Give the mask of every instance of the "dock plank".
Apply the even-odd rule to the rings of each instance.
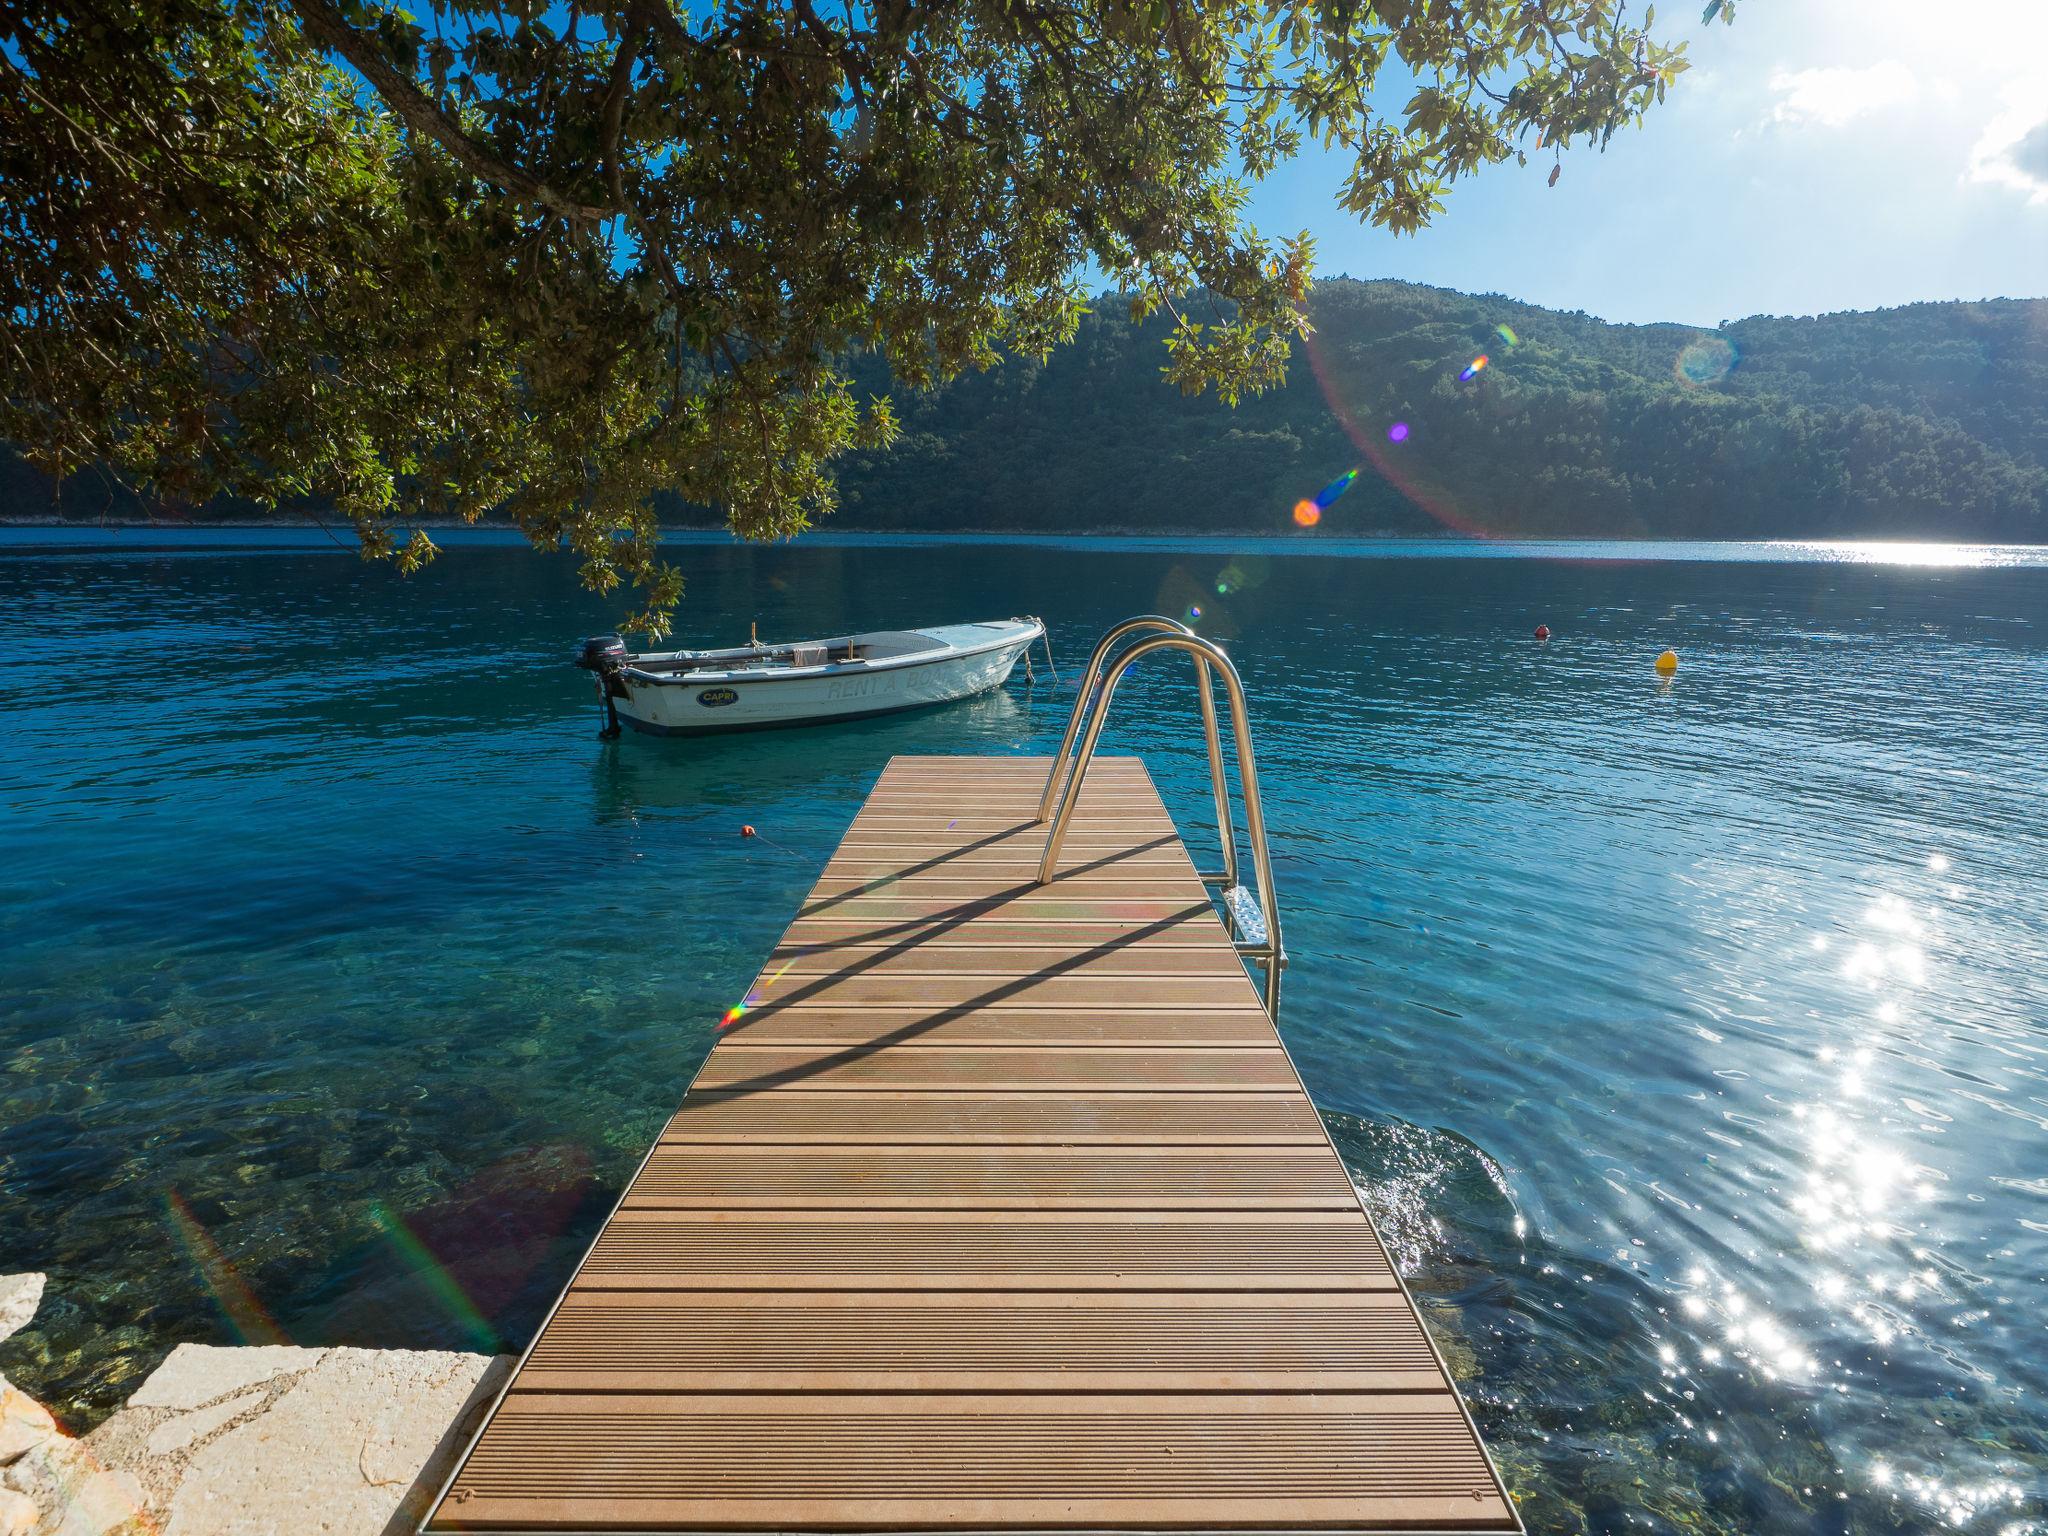
[[[1058,880],[1038,886],[1040,758],[892,759],[574,1277],[426,1524],[428,1532],[1089,1532],[1516,1531],[1518,1519],[1145,770],[1136,758],[1099,758],[1080,795]]]
[[[1199,1212],[894,1211],[884,1214],[855,1210],[677,1212],[639,1209],[629,1203],[605,1226],[572,1288],[643,1290],[920,1290],[1303,1291],[1396,1289],[1396,1280],[1375,1234],[1342,1212]]]
[[[1109,1091],[1087,1093],[1008,1091],[825,1093],[785,1088],[771,1095],[693,1091],[661,1134],[664,1141],[912,1145],[978,1143],[1079,1146],[1130,1144],[1219,1145],[1323,1145],[1326,1138],[1312,1107],[1298,1094],[1282,1091],[1173,1095]]]
[[[995,1088],[1022,1090],[1067,1088],[1079,1091],[1135,1088],[1158,1092],[1213,1091],[1234,1087],[1288,1088],[1295,1079],[1285,1052],[1275,1047],[1143,1048],[1102,1046],[1085,1050],[1032,1046],[963,1048],[932,1046],[911,1050],[865,1047],[763,1047],[713,1053],[696,1081],[703,1088],[756,1091],[799,1085],[818,1091]]]
[[[567,1300],[522,1375],[522,1389],[583,1392],[714,1391],[983,1391],[995,1380],[1011,1390],[1170,1391],[1442,1391],[1435,1360],[1413,1313],[1395,1291],[1309,1295],[1249,1292],[1203,1295],[838,1292],[808,1299],[802,1318],[790,1319],[785,1293],[576,1292]]]
[[[761,1046],[899,1046],[908,1047],[990,1045],[1075,1047],[1102,1046],[1193,1048],[1219,1046],[1271,1046],[1274,1038],[1264,1013],[1239,1009],[1178,1012],[1169,1008],[997,1007],[993,1008],[949,1007],[935,1014],[931,1007],[839,1007],[830,999],[816,999],[792,1006],[751,1009],[723,1031],[723,1044],[737,1048]]]
[[[573,1529],[806,1530],[984,1530],[1473,1529],[1500,1504],[1496,1481],[1450,1394],[1077,1394],[1052,1401],[1042,1394],[965,1394],[609,1395],[512,1391],[457,1486],[474,1525],[515,1521]]]
[[[1348,1209],[1355,1203],[1355,1191],[1328,1148],[1208,1147],[963,1147],[903,1147],[880,1160],[872,1149],[678,1147],[663,1143],[636,1179],[625,1209],[686,1209],[727,1206],[797,1209],[1133,1209]]]

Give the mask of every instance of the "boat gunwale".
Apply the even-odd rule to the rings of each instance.
[[[1017,618],[992,622],[1019,626],[1017,632],[967,646],[935,641],[933,648],[894,656],[815,664],[801,667],[766,667],[759,669],[691,670],[665,674],[645,671],[629,662],[620,667],[620,676],[639,686],[696,686],[714,683],[731,685],[811,680],[849,674],[865,675],[970,658],[1017,645],[1030,646],[1045,634],[1042,621]],[[766,654],[791,647],[765,647],[734,652],[734,656]],[[924,631],[879,631],[871,633],[920,633]],[[721,653],[666,653],[716,656]],[[828,645],[829,641],[790,643]],[[991,621],[976,621],[977,625],[987,625]],[[848,636],[849,644],[860,636]]]

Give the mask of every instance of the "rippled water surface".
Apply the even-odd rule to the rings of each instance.
[[[922,544],[859,540],[761,549],[685,544],[684,644],[811,633],[1042,612],[1070,669],[1106,624],[1140,610],[1187,614],[1234,649],[1251,693],[1293,965],[1284,1031],[1536,1530],[2048,1530],[2048,898],[2048,563],[2030,552],[1646,549],[1416,547]],[[587,683],[563,658],[610,614],[553,559],[466,543],[410,584],[330,548],[268,536],[13,535],[0,559],[0,1268],[48,1269],[52,1295],[36,1324],[0,1349],[0,1369],[89,1422],[182,1339],[501,1347],[523,1343],[889,754],[1049,750],[1072,696],[1043,682],[945,710],[842,727],[701,741],[599,740]],[[1111,742],[1145,751],[1197,853],[1210,837],[1185,680],[1166,671],[1128,684]],[[1668,685],[1650,667],[1667,645],[1684,659]]]

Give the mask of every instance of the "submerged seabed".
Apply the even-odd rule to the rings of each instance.
[[[1863,556],[1693,549],[1353,550],[1208,541],[1188,549],[852,540],[760,549],[688,541],[683,643],[1043,612],[1070,674],[1103,626],[1137,610],[1176,612],[1234,646],[1252,694],[1292,958],[1285,1032],[1536,1529],[2036,1531],[2048,1520],[2048,1100],[2043,1001],[2048,575],[2035,551]],[[939,713],[723,741],[599,743],[586,681],[563,658],[613,610],[575,589],[566,564],[478,539],[409,585],[331,548],[151,539],[97,550],[0,532],[0,602],[10,643],[0,713],[0,1268],[48,1268],[52,1294],[35,1326],[0,1348],[0,1371],[90,1421],[182,1339],[501,1348],[528,1335],[890,753],[1048,750],[1072,696],[1042,682]],[[1206,796],[1184,677],[1167,671],[1126,685],[1113,741],[1142,750],[1199,849]],[[1668,645],[1683,659],[1669,687],[1648,666]]]

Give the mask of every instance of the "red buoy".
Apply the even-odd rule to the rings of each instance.
[[[743,824],[741,831],[742,838],[752,838],[758,836],[755,827],[749,824]]]
[[[1535,639],[1539,641],[1547,641],[1550,637],[1550,631],[1548,626],[1540,624],[1535,628],[1534,635]]]

